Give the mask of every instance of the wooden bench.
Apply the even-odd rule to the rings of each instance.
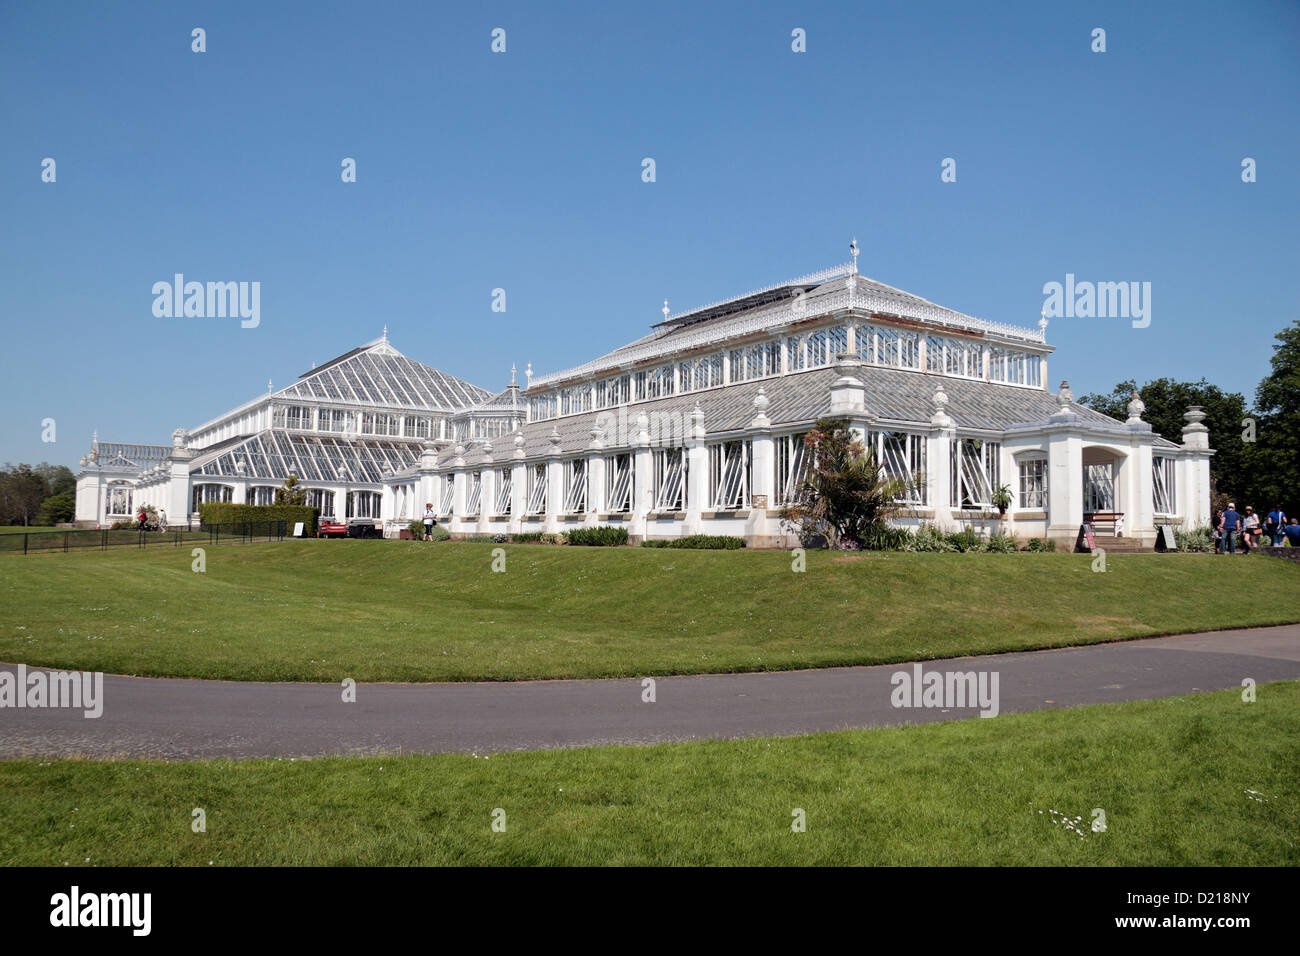
[[[1098,512],[1094,513],[1085,513],[1084,518],[1085,523],[1092,526],[1094,533],[1101,531],[1101,525],[1109,525],[1111,534],[1118,536],[1121,532],[1124,513],[1120,512]]]

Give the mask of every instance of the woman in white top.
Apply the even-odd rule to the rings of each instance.
[[[433,508],[432,503],[426,503],[426,510],[423,518],[424,532],[424,540],[429,542],[432,538],[432,528],[436,521],[436,517]]]

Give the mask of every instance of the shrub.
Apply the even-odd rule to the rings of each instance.
[[[991,553],[1017,553],[1019,549],[1014,536],[1003,534],[993,534],[985,544],[985,550]]]
[[[862,548],[868,550],[910,550],[914,539],[913,533],[909,529],[893,527],[883,523],[879,523],[868,528],[861,538]]]
[[[1044,539],[1037,537],[1033,537],[1028,540],[1025,549],[1028,552],[1033,552],[1037,553],[1046,551]]]
[[[961,531],[948,534],[946,538],[953,550],[962,553],[980,550],[981,543],[980,538],[973,528],[967,527]]]
[[[679,538],[648,540],[642,542],[641,547],[662,548],[693,549],[718,550],[732,550],[741,549],[746,546],[744,538],[735,536],[698,534]]]
[[[544,536],[542,532],[521,532],[511,536],[512,543],[541,543]]]
[[[502,533],[497,533],[492,536],[493,543],[501,544],[509,542],[509,535]]]
[[[951,552],[955,550],[944,534],[932,525],[923,522],[915,532],[910,543],[908,550],[919,552]]]
[[[1204,526],[1186,531],[1176,527],[1174,533],[1177,550],[1181,552],[1214,552],[1214,543],[1211,530],[1208,526]]]
[[[628,540],[628,533],[626,529],[621,527],[601,526],[597,527],[573,529],[565,535],[568,544],[582,546],[619,546],[626,545]]]
[[[431,541],[436,542],[449,540],[451,536],[449,532],[443,527],[435,524],[432,528],[431,533]],[[423,536],[423,529],[421,529],[421,536]]]
[[[262,506],[243,504],[213,502],[201,504],[199,510],[202,529],[217,524],[251,522],[286,521],[288,532],[292,533],[294,523],[304,522],[304,534],[315,534],[319,512],[318,508],[303,506],[275,505]]]

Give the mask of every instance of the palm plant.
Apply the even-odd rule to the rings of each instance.
[[[844,420],[822,419],[804,436],[807,449],[805,474],[792,499],[782,510],[781,516],[806,542],[821,536],[831,548],[858,550],[874,530],[881,528],[900,507],[899,502],[912,489],[906,479],[890,475]]]

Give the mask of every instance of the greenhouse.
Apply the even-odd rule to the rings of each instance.
[[[176,429],[170,446],[106,444],[94,439],[78,478],[78,520],[101,525],[128,518],[142,503],[165,508],[172,520],[194,517],[203,501],[271,503],[276,488],[293,475],[326,517],[375,524],[394,537],[430,503],[453,536],[563,530],[600,524],[626,527],[633,540],[703,533],[741,535],[753,546],[787,546],[796,540],[778,514],[799,485],[807,460],[802,437],[819,417],[846,418],[890,475],[907,482],[896,521],[1048,538],[1073,546],[1084,522],[1104,525],[1137,547],[1153,547],[1159,525],[1202,525],[1209,521],[1209,438],[1200,409],[1189,408],[1181,436],[1154,435],[1136,393],[1123,423],[1076,403],[1067,383],[1049,392],[1047,321],[1025,327],[971,317],[860,275],[853,262],[695,309],[663,315],[643,338],[571,368],[515,380],[495,394],[400,354],[384,335],[191,430]],[[994,505],[1000,489],[1011,495],[1005,512]]]

